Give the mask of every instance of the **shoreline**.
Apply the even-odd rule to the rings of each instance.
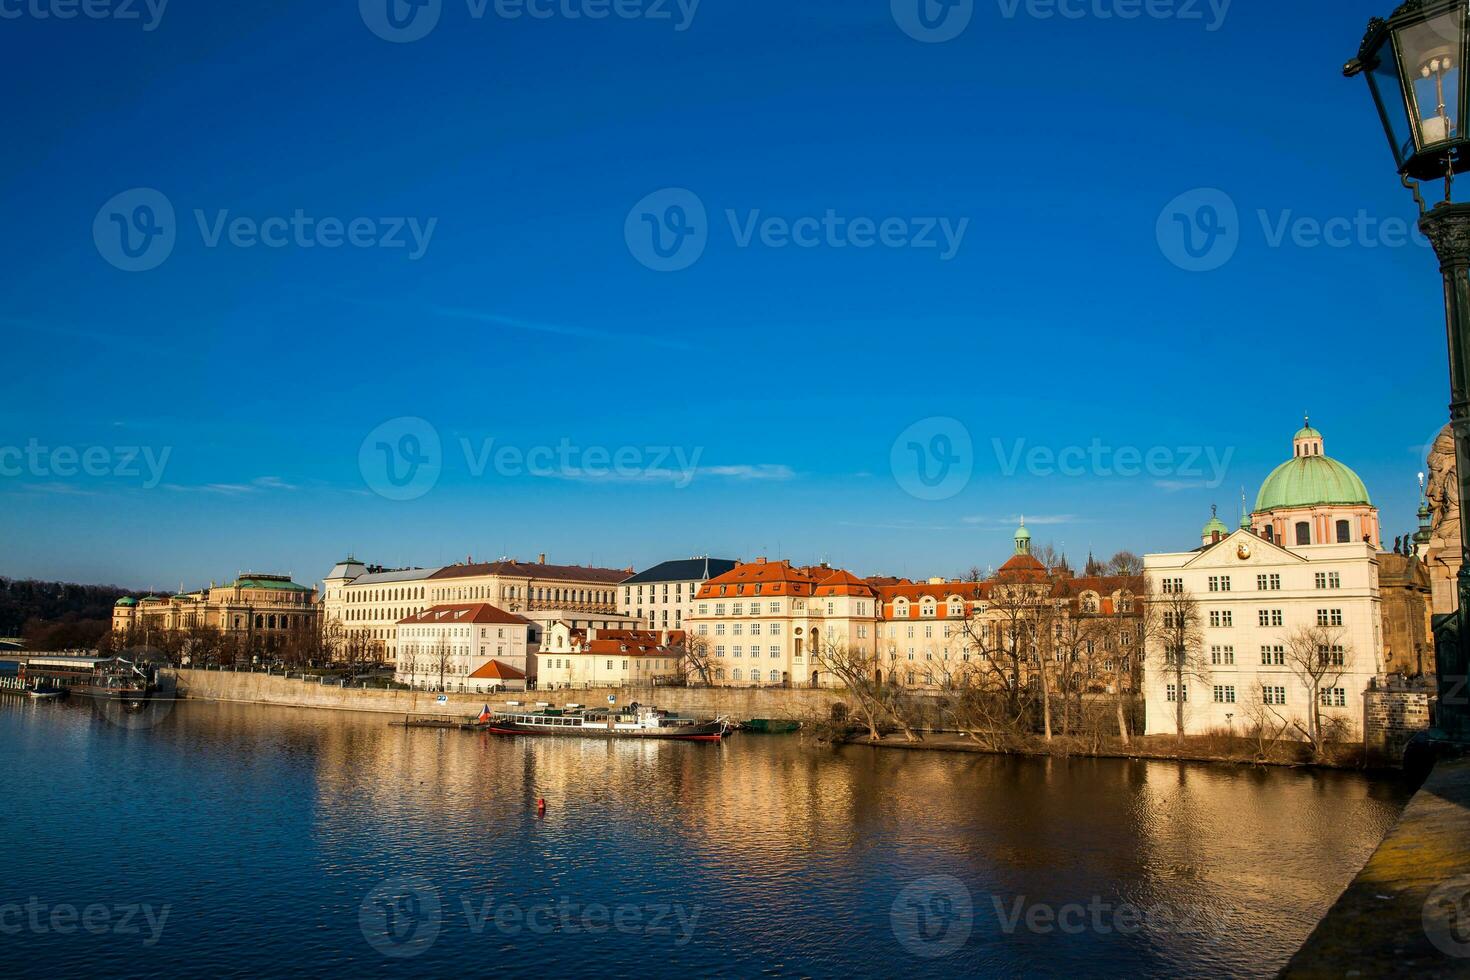
[[[1257,754],[1241,751],[1214,751],[1190,745],[1188,739],[1181,750],[1173,736],[1134,736],[1130,745],[1113,744],[1096,750],[1079,744],[1075,738],[1059,736],[1049,745],[1038,737],[1021,745],[999,748],[984,746],[959,733],[929,732],[919,742],[909,742],[900,735],[889,734],[875,742],[863,736],[834,739],[831,744],[909,751],[927,751],[982,755],[1072,759],[1120,759],[1146,761],[1173,761],[1221,765],[1358,772],[1375,775],[1403,775],[1403,767],[1369,759],[1359,750],[1349,750],[1350,758],[1322,760],[1282,758],[1261,758]],[[1150,742],[1167,741],[1169,748],[1150,749]]]

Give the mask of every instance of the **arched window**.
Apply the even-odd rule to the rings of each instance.
[[[1296,545],[1309,545],[1311,542],[1310,523],[1305,521],[1296,523]]]
[[[732,680],[736,681],[740,681],[742,678],[741,668],[734,668],[731,673]]]
[[[1343,519],[1336,522],[1337,543],[1351,543],[1351,528],[1350,521]]]
[[[1264,529],[1264,538],[1269,542],[1274,543],[1275,540],[1274,535],[1274,525],[1266,525]]]

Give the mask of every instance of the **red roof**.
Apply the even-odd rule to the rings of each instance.
[[[811,595],[814,588],[814,582],[807,570],[793,567],[789,561],[768,562],[759,561],[737,565],[735,569],[709,580],[700,590],[698,598],[734,597],[744,595]]]
[[[591,641],[583,652],[593,655],[631,657],[679,657],[680,650],[655,643],[644,643],[631,640],[605,639],[596,639]]]
[[[871,584],[844,570],[836,570],[820,580],[816,590],[817,596],[853,596],[876,597],[877,591]]]
[[[526,675],[522,672],[499,661],[492,660],[468,676],[472,679],[521,680],[526,680]]]
[[[511,577],[596,584],[618,584],[631,576],[632,572],[628,569],[613,569],[584,566],[565,566],[504,560],[490,563],[474,563],[450,566],[439,570],[429,577],[434,580],[497,575]]]
[[[997,579],[1016,581],[1044,581],[1048,574],[1046,566],[1034,557],[1028,554],[1016,554],[1001,566],[996,575]]]
[[[437,605],[419,613],[400,620],[398,625],[441,625],[472,624],[532,625],[529,620],[486,603],[455,604]]]

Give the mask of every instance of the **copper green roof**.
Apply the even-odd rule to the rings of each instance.
[[[1323,437],[1321,432],[1313,428],[1308,425],[1297,432],[1294,437],[1295,440],[1306,439],[1322,439]]]
[[[1256,504],[1256,512],[1321,505],[1371,505],[1370,497],[1361,479],[1346,465],[1325,455],[1295,457],[1280,465],[1262,485]]]
[[[1212,515],[1211,519],[1204,526],[1202,532],[1205,537],[1209,537],[1214,533],[1218,533],[1222,538],[1226,536],[1230,533],[1228,527],[1219,519],[1218,515]]]
[[[267,578],[246,576],[236,579],[230,586],[245,589],[264,589],[280,591],[291,591],[310,592],[311,588],[293,582],[285,578]]]
[[[129,596],[124,596],[116,601],[115,606],[136,606],[138,601],[134,598]]]

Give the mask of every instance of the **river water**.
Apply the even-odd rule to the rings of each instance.
[[[0,697],[0,742],[9,757],[0,809],[7,854],[0,892],[0,976],[379,976],[908,976],[1265,976],[1280,968],[1369,855],[1407,800],[1410,788],[1395,780],[1347,774],[1108,760],[1038,760],[807,745],[793,736],[738,736],[721,745],[518,738],[392,728],[388,718],[274,707],[178,702],[138,715],[113,715],[82,701],[51,705]]]

